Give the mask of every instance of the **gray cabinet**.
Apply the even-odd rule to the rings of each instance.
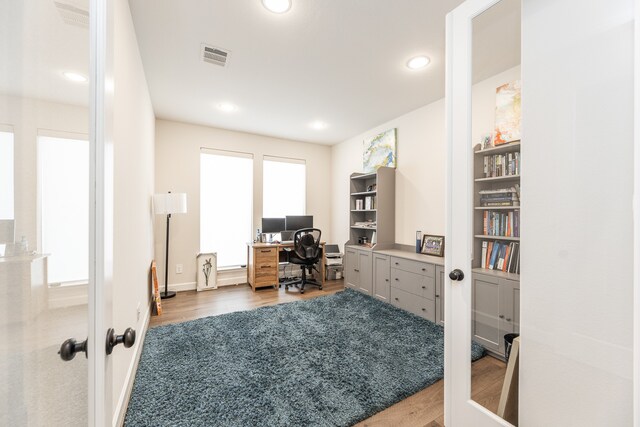
[[[372,280],[372,252],[367,250],[361,250],[347,247],[345,257],[345,286],[354,289],[364,292],[368,294],[372,294],[373,287]]]
[[[389,302],[390,296],[390,257],[387,255],[374,253],[373,258],[373,295],[377,298],[386,302]]]
[[[435,281],[435,293],[436,315],[436,323],[444,326],[444,266],[436,266],[435,272],[436,276]]]
[[[473,339],[482,345],[488,350],[501,356],[504,354],[504,335],[508,333],[519,332],[519,282],[490,275],[480,274],[473,274]]]

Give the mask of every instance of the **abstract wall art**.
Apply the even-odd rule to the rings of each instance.
[[[500,86],[496,90],[495,130],[493,142],[495,146],[515,141],[520,140],[521,120],[521,81],[517,80]]]
[[[375,172],[380,166],[391,167],[396,167],[397,158],[396,155],[396,128],[392,128],[364,141],[363,160],[363,173]]]

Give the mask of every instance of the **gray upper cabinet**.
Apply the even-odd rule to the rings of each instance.
[[[436,323],[444,326],[444,266],[436,266],[435,275],[436,273],[435,292],[436,314]]]
[[[390,293],[390,257],[387,255],[373,253],[373,289],[375,297],[389,303]]]

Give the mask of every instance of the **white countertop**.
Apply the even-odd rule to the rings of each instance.
[[[407,251],[396,249],[384,249],[382,250],[374,250],[373,252],[402,258],[422,262],[426,262],[431,263],[437,265],[444,265],[444,257],[438,257]]]

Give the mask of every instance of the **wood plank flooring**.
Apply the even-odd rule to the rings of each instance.
[[[151,317],[150,327],[174,323],[231,312],[249,310],[254,308],[333,294],[344,289],[343,280],[326,281],[323,291],[311,286],[302,295],[295,289],[286,292],[282,289],[262,288],[254,293],[248,285],[226,286],[216,290],[201,292],[191,291],[181,292],[174,298],[162,301],[164,315]],[[373,426],[378,427],[394,425],[406,427],[444,427],[444,380],[442,380],[357,424],[358,427]],[[472,364],[472,396],[475,401],[495,413],[499,403],[501,388],[506,369],[505,363],[490,356],[486,356]]]

